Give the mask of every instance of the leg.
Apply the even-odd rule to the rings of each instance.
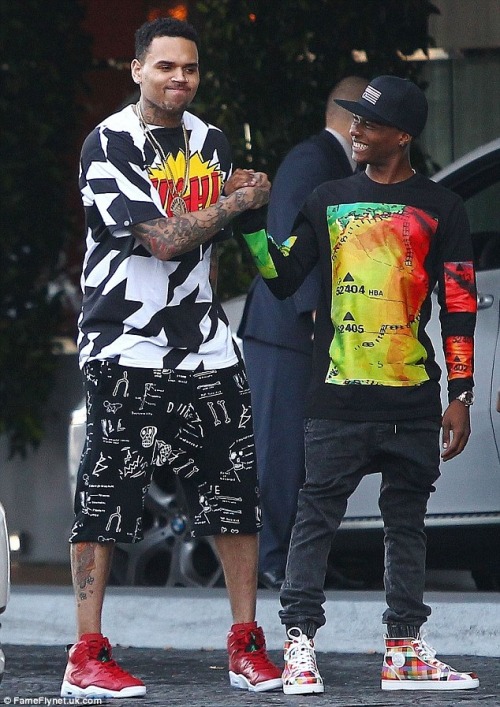
[[[114,547],[114,543],[104,543],[82,542],[71,545],[71,564],[73,585],[76,599],[77,623],[77,641],[84,634],[101,634],[101,621],[104,596],[109,574]]]
[[[103,543],[79,542],[71,545],[71,559],[73,583],[76,600],[77,626],[77,641],[69,650],[68,661],[60,693],[62,697],[76,698],[109,697],[126,697],[143,696],[147,691],[142,681],[122,669],[112,658],[112,650],[108,639],[103,636],[101,630],[102,607],[114,548],[114,542]]]
[[[255,621],[257,580],[258,536],[254,534],[240,534],[231,536],[223,535],[213,537],[222,563],[233,619],[233,624],[227,638],[230,684],[236,688],[259,692],[282,688],[281,672],[269,659],[267,655],[264,634]]]
[[[324,585],[328,556],[335,533],[345,513],[348,499],[358,485],[363,475],[368,471],[371,454],[370,441],[370,424],[323,420],[307,420],[306,425],[306,481],[300,492],[296,520],[291,539],[286,572],[286,579],[281,591],[280,600],[283,608],[280,612],[281,622],[288,626],[299,626],[309,638],[313,637],[316,628],[324,624]]]
[[[384,581],[388,607],[383,618],[384,623],[411,626],[418,628],[426,621],[432,610],[423,602],[425,585],[426,539],[424,524],[429,496],[434,490],[434,483],[439,475],[439,422],[423,420],[397,422],[396,433],[387,433],[384,447],[388,455],[384,465],[379,503],[384,523],[385,566]]]
[[[223,535],[213,536],[224,572],[225,581],[230,601],[233,623],[249,623],[255,621],[257,578],[258,535]]]
[[[144,497],[151,479],[152,464],[141,450],[152,448],[146,433],[156,430],[156,426],[146,425],[145,415],[141,417],[138,424],[131,423],[130,410],[145,389],[144,377],[151,374],[147,371],[126,369],[106,363],[101,365],[95,362],[86,368],[87,402],[87,439],[79,470],[75,500],[75,519],[70,540],[73,585],[76,599],[77,629],[78,640],[69,650],[68,661],[61,689],[61,696],[74,698],[87,697],[128,697],[145,695],[146,689],[142,682],[121,668],[112,658],[111,644],[101,631],[101,617],[105,592],[115,543],[141,540],[141,522]],[[115,417],[119,409],[121,417],[119,424]]]
[[[310,377],[311,357],[304,353],[249,339],[244,342],[245,357],[251,391],[258,472],[260,489],[263,527],[259,539],[259,573],[268,573],[269,582],[276,578],[276,584],[280,586],[284,577],[291,532],[296,515],[298,494],[305,477],[304,446],[304,401]]]
[[[244,369],[238,365],[226,369],[193,373],[190,387],[183,385],[181,393],[188,396],[182,409],[190,409],[190,418],[175,429],[176,452],[186,449],[188,462],[180,465],[176,457],[171,460],[182,486],[192,525],[192,535],[197,536],[213,535],[223,568],[234,622],[228,635],[229,672],[230,682],[233,687],[258,692],[281,688],[281,671],[268,659],[263,630],[255,623],[258,550],[258,532],[261,527],[258,485],[252,424],[250,393]]]
[[[363,437],[359,435],[353,440],[354,430],[361,430],[361,425],[327,420],[307,420],[306,425],[306,481],[300,492],[296,520],[291,539],[285,581],[282,588],[280,598],[283,609],[280,613],[281,620],[288,630],[284,653],[285,667],[282,678],[284,694],[312,694],[324,692],[324,684],[317,666],[313,639],[317,628],[325,623],[323,604],[325,599],[324,586],[327,562],[333,538],[347,507],[347,500],[358,484],[364,472],[363,447]]]
[[[385,563],[384,580],[388,607],[382,620],[387,623],[386,650],[383,663],[381,686],[383,690],[456,690],[477,688],[480,682],[475,674],[458,672],[435,657],[436,653],[420,636],[420,628],[430,614],[430,608],[424,604],[426,545],[424,523],[428,500],[439,474],[439,436],[440,424],[437,420],[399,421],[391,434],[385,434],[386,464],[382,473],[382,482],[379,503],[384,521]]]

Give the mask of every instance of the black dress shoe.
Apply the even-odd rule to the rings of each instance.
[[[265,588],[276,591],[280,590],[285,578],[281,573],[276,572],[272,570],[267,570],[269,571],[259,572],[258,576],[259,586]]]

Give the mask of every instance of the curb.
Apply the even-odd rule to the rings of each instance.
[[[194,589],[188,588],[108,587],[103,614],[103,632],[110,637],[112,643],[124,646],[197,650],[226,649],[226,631],[232,623],[225,589],[213,588]],[[454,655],[500,656],[500,593],[480,593],[468,594],[440,592],[429,592],[424,599],[434,609],[427,630],[429,641],[441,654]],[[2,619],[1,642],[19,645],[63,645],[73,641],[75,628],[74,599],[71,587],[17,586],[11,588],[11,598]],[[381,617],[386,605],[383,592],[358,591],[331,591],[326,593],[326,626],[318,632],[315,643],[317,651],[347,653],[383,653],[383,629]],[[264,627],[268,649],[275,650],[283,648],[284,632],[278,616],[279,594],[259,589],[257,603],[257,621]]]

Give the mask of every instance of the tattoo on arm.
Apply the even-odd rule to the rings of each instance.
[[[193,249],[205,242],[223,228],[236,216],[249,208],[257,207],[267,202],[268,190],[256,187],[252,196],[248,193],[249,189],[242,189],[235,192],[224,201],[220,201],[204,210],[166,218],[160,218],[137,224],[131,227],[132,233],[154,257],[164,261],[169,260]]]

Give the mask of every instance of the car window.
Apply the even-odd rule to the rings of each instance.
[[[475,266],[478,271],[496,269],[500,268],[500,181],[497,181],[468,198],[465,203],[470,222],[475,256]]]

